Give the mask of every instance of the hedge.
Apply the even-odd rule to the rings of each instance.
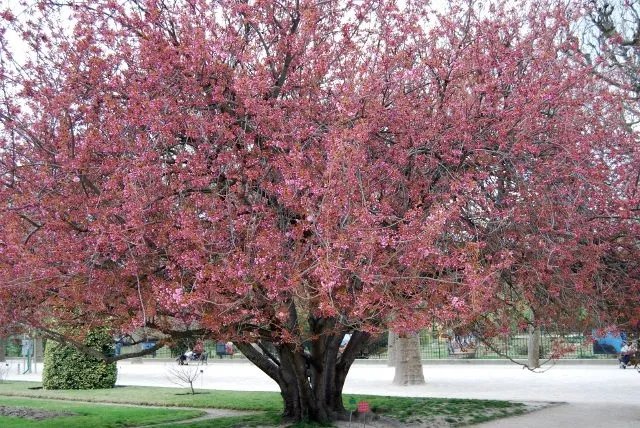
[[[76,348],[51,341],[48,341],[45,350],[43,376],[43,389],[91,389],[114,388],[117,376],[117,363],[105,363],[104,361],[80,352]],[[106,355],[113,355],[113,339],[105,330],[98,330],[88,334],[83,341],[84,344],[100,351]]]

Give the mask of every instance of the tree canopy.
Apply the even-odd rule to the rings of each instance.
[[[146,325],[176,335],[188,328],[235,341],[243,352],[281,385],[287,412],[296,418],[331,419],[343,411],[340,393],[350,365],[367,337],[387,328],[410,332],[432,323],[463,325],[487,337],[529,324],[586,328],[637,321],[638,302],[638,151],[634,133],[625,123],[619,97],[586,60],[571,29],[578,12],[557,1],[480,4],[453,1],[444,11],[423,1],[364,0],[354,1],[125,0],[80,2],[40,2],[1,14],[0,189],[0,318],[30,324],[53,334],[80,325],[87,330],[104,326],[123,331]],[[354,332],[345,352],[338,351],[344,333]],[[10,41],[16,34],[25,41],[18,46]]]

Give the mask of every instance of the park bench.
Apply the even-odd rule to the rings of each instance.
[[[468,359],[475,358],[476,354],[476,350],[474,349],[472,350],[468,350],[464,351],[460,350],[456,351],[452,351],[449,353],[449,357],[453,359]]]
[[[216,345],[216,355],[221,359],[228,355],[229,358],[233,358],[234,351],[232,345],[228,345],[227,343],[223,342],[217,342]]]
[[[450,358],[455,359],[468,359],[475,358],[476,354],[476,348],[473,346],[461,346],[459,342],[454,340],[455,341],[448,341],[447,346]]]

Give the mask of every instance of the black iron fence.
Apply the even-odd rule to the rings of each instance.
[[[519,359],[526,359],[528,355],[528,335],[524,334],[497,338],[493,338],[490,343],[484,343],[471,337],[460,338],[461,346],[459,351],[453,352],[449,337],[441,335],[434,331],[422,331],[420,335],[421,359],[475,358],[480,359],[502,359],[506,358]],[[612,354],[602,354],[594,353],[593,341],[581,334],[560,335],[556,334],[541,334],[540,341],[540,357],[544,359],[553,357],[561,359],[589,359],[612,358]],[[371,350],[368,358],[388,359],[386,346]]]
[[[503,359],[508,357],[515,359],[526,359],[528,352],[528,336],[524,334],[492,339],[489,345],[468,337],[462,340],[462,352],[454,355],[448,338],[434,331],[422,331],[420,335],[420,347],[422,359],[472,358],[481,359]],[[554,356],[561,359],[587,359],[612,358],[612,354],[602,354],[594,353],[594,346],[591,340],[580,334],[560,335],[542,333],[540,340],[540,357],[544,359]],[[382,335],[367,346],[360,357],[371,359],[387,359],[387,342],[386,335]],[[5,352],[7,357],[22,357],[22,348],[21,337],[10,337],[5,340]],[[231,355],[219,355],[216,351],[216,341],[205,341],[205,350],[210,358],[231,358]],[[170,348],[165,347],[156,351],[154,356],[149,355],[144,358],[175,358]],[[134,346],[122,346],[120,353],[129,353],[139,351],[141,345]],[[236,349],[232,358],[245,358]]]

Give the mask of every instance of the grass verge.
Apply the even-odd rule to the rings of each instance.
[[[90,404],[44,400],[29,398],[7,397],[0,397],[0,406],[15,407],[32,410],[43,410],[69,414],[69,415],[53,417],[41,420],[35,420],[11,416],[0,416],[0,427],[45,427],[49,428],[86,427],[129,427],[167,423],[201,416],[204,412],[197,410],[184,410],[156,408],[127,407],[99,404]]]
[[[199,390],[195,395],[187,394],[184,389],[170,388],[130,386],[99,390],[42,390],[38,382],[8,381],[0,383],[0,401],[3,396],[26,397],[38,399],[53,399],[176,407],[212,408],[260,411],[264,413],[242,416],[227,417],[179,426],[190,427],[243,427],[277,425],[281,423],[279,415],[282,409],[282,400],[280,394],[275,392],[257,392],[206,390]],[[404,423],[427,424],[438,424],[442,426],[461,426],[525,413],[527,409],[525,404],[494,400],[478,400],[408,397],[397,397],[362,395],[344,395],[345,407],[349,407],[351,402],[368,401],[372,410],[378,414],[396,419]]]
[[[82,390],[47,390],[41,389],[42,384],[38,382],[8,381],[0,383],[0,395],[52,399],[145,405],[208,408],[267,411],[280,411],[282,407],[282,399],[279,393],[271,392],[253,392],[210,390],[198,390],[195,395],[189,394],[185,388],[144,387],[136,386],[127,386],[108,389]]]
[[[483,400],[413,397],[393,397],[383,396],[353,395],[355,401],[368,401],[372,411],[379,415],[388,416],[405,423],[422,424],[431,424],[438,423],[444,426],[460,426],[484,422],[495,419],[523,414],[527,411],[526,405],[522,403],[496,400]]]
[[[281,427],[283,422],[279,412],[265,412],[257,414],[241,416],[225,417],[190,423],[170,424],[164,424],[154,428],[225,428],[274,427]],[[314,428],[318,426],[313,425]],[[292,426],[288,428],[294,428]]]

